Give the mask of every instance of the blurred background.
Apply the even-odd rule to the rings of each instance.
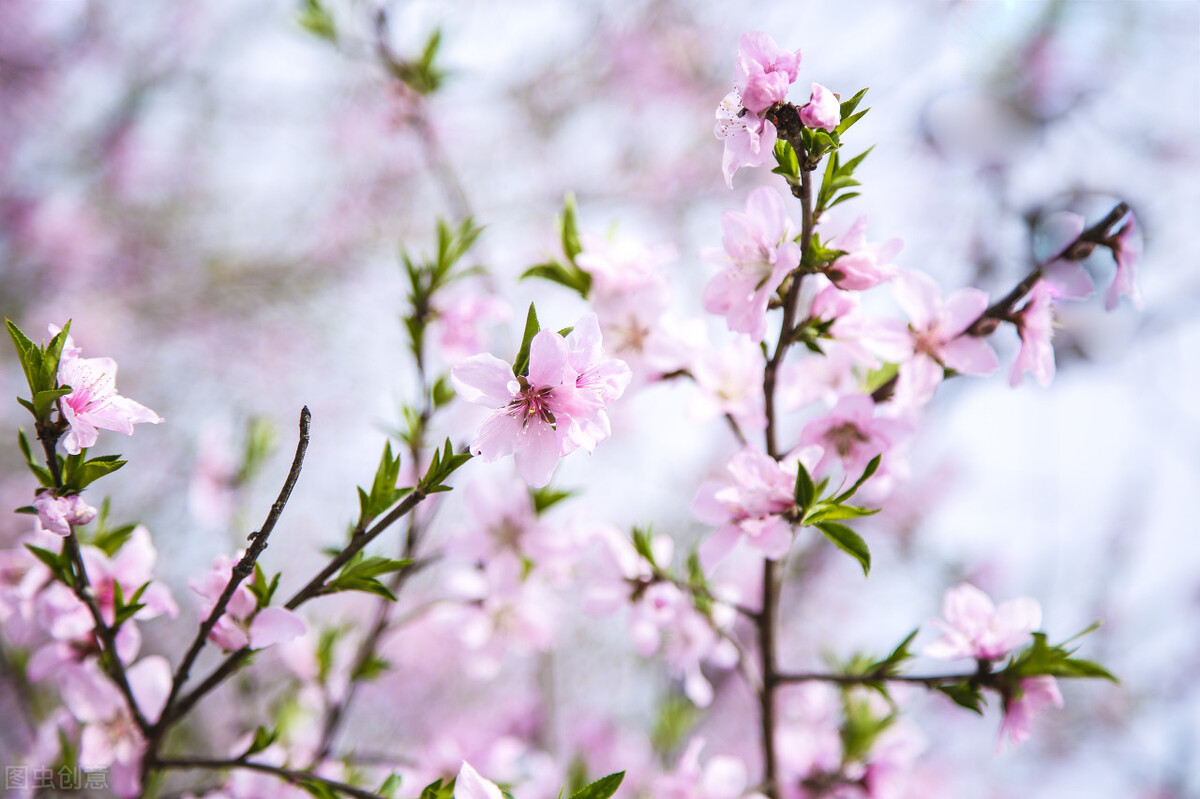
[[[329,1],[339,34],[335,44],[301,27],[302,4],[288,2],[7,0],[0,5],[0,310],[35,338],[69,318],[85,356],[113,356],[121,365],[119,388],[167,419],[101,447],[126,454],[131,465],[105,483],[119,519],[144,521],[154,533],[161,578],[171,584],[189,623],[148,625],[146,651],[179,652],[198,604],[185,585],[260,523],[287,468],[300,406],[313,409],[313,439],[303,477],[266,560],[297,587],[356,514],[355,483],[364,486],[414,384],[402,326],[404,291],[398,251],[431,252],[436,219],[472,216],[487,228],[474,254],[515,312],[495,326],[493,352],[508,357],[531,299],[548,327],[570,325],[585,308],[556,285],[514,281],[525,268],[558,254],[556,215],[567,191],[576,193],[582,231],[601,237],[611,230],[671,249],[675,316],[698,320],[702,288],[714,271],[699,255],[720,242],[720,212],[739,207],[766,170],[744,170],[725,188],[712,114],[731,84],[738,36],[757,29],[804,53],[795,100],[817,81],[846,97],[865,86],[871,111],[849,136],[852,153],[876,145],[858,174],[864,194],[832,212],[834,230],[867,213],[871,240],[904,239],[898,263],[930,272],[946,286],[975,285],[999,297],[1029,270],[1039,219],[1067,208],[1097,220],[1120,199],[1131,203],[1144,235],[1143,312],[1093,301],[1066,308],[1055,341],[1058,375],[1049,389],[994,379],[951,381],[939,395],[912,450],[911,488],[872,533],[877,565],[869,581],[832,556],[795,596],[790,644],[799,665],[860,647],[884,650],[939,611],[944,588],[969,578],[998,598],[1038,596],[1052,641],[1104,619],[1081,653],[1112,668],[1123,685],[1067,685],[1065,711],[1045,717],[1023,750],[993,755],[997,708],[983,722],[931,697],[915,703],[926,734],[927,797],[1200,797],[1200,537],[1193,510],[1200,484],[1200,272],[1195,267],[1200,184],[1200,4],[1193,2],[759,2],[750,10],[684,0],[385,3],[387,30],[376,29],[377,4]],[[695,487],[734,447],[725,427],[686,415],[686,386],[653,386],[614,410],[614,437],[593,456],[564,460],[556,482],[590,491],[571,502],[567,523],[648,523],[688,540],[701,532],[687,511]],[[609,713],[631,730],[654,725],[649,703],[668,683],[613,631],[586,619],[575,629],[571,652],[527,670],[522,689],[551,716]],[[424,100],[387,75],[377,54],[379,36],[401,58],[414,58],[439,28],[445,86]],[[276,429],[277,448],[254,481],[229,482],[250,421]],[[0,452],[0,493],[12,508],[29,502],[32,486],[15,447]],[[30,744],[15,724],[0,734],[6,762]],[[2,356],[5,395],[23,391],[19,364]],[[477,416],[450,416],[445,432],[461,442]],[[27,532],[24,516],[0,520],[3,543]],[[13,401],[0,408],[6,429],[29,424]],[[1111,277],[1111,257],[1088,262],[1102,289]],[[1015,357],[1017,338],[997,341],[1003,364]],[[473,462],[459,480],[502,468]]]

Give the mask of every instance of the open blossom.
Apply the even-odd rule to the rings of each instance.
[[[71,387],[72,391],[60,399],[63,417],[70,426],[62,444],[68,453],[73,454],[96,443],[99,428],[131,435],[133,431],[133,425],[139,423],[161,423],[163,419],[147,407],[118,394],[115,382],[118,365],[110,358],[83,358],[78,356],[79,350],[69,339],[59,364],[58,385]]]
[[[966,582],[946,592],[943,605],[944,620],[938,619],[932,622],[943,630],[943,636],[923,649],[926,656],[948,660],[963,658],[990,660],[1003,658],[1030,640],[1032,634],[1041,624],[1040,604],[1032,598],[1022,598],[1006,601],[997,607],[986,593]]]
[[[731,189],[733,176],[740,167],[762,167],[773,160],[773,151],[778,135],[774,124],[743,109],[741,94],[735,89],[723,98],[716,111],[716,122],[713,134],[724,143],[722,168],[727,184]]]
[[[1032,730],[1033,719],[1044,707],[1051,706],[1062,709],[1064,701],[1054,676],[1042,675],[1020,680],[1018,692],[1015,696],[1006,697],[1004,707],[1004,718],[1001,725],[997,748],[1001,747],[1006,736],[1017,747],[1028,738]]]
[[[97,509],[89,505],[78,495],[57,498],[51,491],[41,491],[32,503],[37,512],[40,529],[62,536],[70,535],[72,525],[86,525],[97,516]]]
[[[223,613],[209,634],[209,639],[227,651],[235,651],[248,646],[253,649],[260,649],[297,638],[305,633],[306,625],[293,611],[280,607],[266,607],[259,610],[257,600],[246,584],[241,584],[234,592]],[[200,609],[200,619],[208,618],[232,576],[234,560],[219,555],[210,572],[201,580],[189,579],[189,586],[205,600]],[[239,560],[243,553],[238,552]]]
[[[840,103],[836,95],[820,84],[813,83],[810,101],[800,109],[800,120],[807,127],[815,129],[822,129],[830,132],[837,128],[841,121]]]
[[[761,348],[747,338],[739,336],[728,346],[721,349],[705,348],[698,351],[690,367],[697,389],[692,398],[690,409],[692,417],[699,422],[728,413],[743,430],[762,430],[766,425],[762,387],[765,362]]]
[[[1139,290],[1135,282],[1137,265],[1140,259],[1140,242],[1137,236],[1138,229],[1134,215],[1130,212],[1126,217],[1123,226],[1110,242],[1117,267],[1113,281],[1105,296],[1105,310],[1111,310],[1116,307],[1122,295],[1128,296],[1135,308],[1140,310],[1144,304]]]
[[[700,545],[701,560],[708,568],[720,561],[745,537],[748,546],[760,551],[769,559],[778,559],[787,553],[792,541],[792,525],[782,514],[795,506],[794,493],[799,455],[792,456],[781,463],[768,455],[751,447],[746,447],[732,457],[726,467],[727,477],[702,483],[692,503],[692,514],[701,521],[718,526],[717,531]],[[819,448],[811,448],[802,453],[806,468],[821,455]]]
[[[581,446],[590,450],[609,433],[606,405],[622,394],[630,379],[629,367],[617,359],[605,359],[595,314],[582,318],[569,340],[550,330],[542,330],[531,340],[528,375],[516,376],[509,364],[489,354],[480,354],[462,361],[451,370],[451,380],[461,398],[496,410],[483,424],[471,445],[471,452],[488,462],[512,453],[519,476],[535,488],[547,485],[560,457]]]
[[[855,480],[875,456],[885,454],[912,429],[908,423],[894,419],[875,417],[876,405],[870,396],[862,394],[853,394],[842,397],[828,414],[810,421],[803,429],[800,436],[800,446],[819,445],[824,452],[814,471],[819,475],[826,475],[833,461],[840,460],[844,475]]]
[[[704,296],[704,306],[707,311],[725,316],[730,331],[748,333],[753,340],[761,341],[766,332],[766,314],[769,301],[789,273],[800,264],[800,246],[793,240],[796,233],[788,216],[782,199],[777,191],[768,187],[760,187],[752,192],[747,201],[745,213],[727,211],[722,215],[724,257],[715,260],[725,268],[707,286]]]
[[[847,231],[826,243],[829,248],[847,253],[833,261],[826,271],[827,276],[840,289],[858,291],[865,290],[892,279],[898,271],[891,262],[903,247],[902,239],[894,238],[882,244],[867,242],[865,234],[867,219],[865,215],[859,217]]]
[[[1019,385],[1027,371],[1044,387],[1049,385],[1055,373],[1055,360],[1052,342],[1053,328],[1052,291],[1045,282],[1039,280],[1034,286],[1022,308],[1013,315],[1021,341],[1020,351],[1010,370],[1010,385]]]
[[[772,105],[786,101],[790,84],[796,80],[801,59],[800,51],[790,51],[780,48],[772,37],[762,32],[752,31],[743,34],[739,40],[735,85],[742,97],[743,104],[747,111],[756,114],[761,114]]]
[[[905,269],[894,281],[896,299],[910,318],[906,345],[912,355],[899,367],[895,398],[903,406],[919,406],[930,400],[944,376],[944,368],[971,375],[987,374],[998,368],[998,359],[986,340],[964,333],[988,307],[987,294],[974,288],[961,289],[953,293],[943,302],[940,289],[935,281],[925,273]]]

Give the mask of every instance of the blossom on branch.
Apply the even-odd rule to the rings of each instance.
[[[756,114],[761,114],[772,105],[786,101],[790,85],[797,79],[801,56],[800,51],[789,51],[779,47],[773,38],[764,32],[748,31],[739,38],[735,86],[741,95],[743,104],[747,111]]]
[[[87,525],[97,516],[97,509],[89,505],[78,495],[57,498],[51,491],[40,491],[32,504],[37,511],[39,529],[64,537],[70,535],[72,525]]]
[[[1045,707],[1050,706],[1062,709],[1064,701],[1054,676],[1043,675],[1021,679],[1016,695],[1004,698],[1004,718],[1001,725],[997,749],[1001,749],[1005,736],[1017,747],[1028,738],[1032,731],[1033,718]]]
[[[972,585],[964,583],[946,592],[943,605],[944,620],[937,619],[932,622],[943,630],[943,636],[923,649],[925,656],[947,660],[970,658],[981,660],[994,660],[1002,658],[1031,640],[1031,634],[1041,625],[1041,611],[1039,603],[1031,598],[1021,598],[1003,602],[997,607],[986,593]]]
[[[766,313],[770,299],[791,271],[799,266],[801,251],[794,239],[796,234],[779,193],[768,187],[760,187],[752,192],[747,201],[745,212],[727,211],[722,216],[724,254],[709,252],[707,257],[725,268],[709,282],[704,295],[704,310],[725,316],[730,330],[747,334],[756,341],[761,341],[766,333]]]
[[[1141,249],[1140,240],[1137,236],[1138,229],[1134,215],[1129,213],[1119,231],[1109,242],[1117,267],[1113,280],[1105,296],[1105,310],[1114,310],[1122,295],[1128,296],[1136,309],[1141,310],[1144,305],[1140,291],[1135,283],[1136,269],[1141,257]]]
[[[820,129],[831,132],[837,128],[841,121],[840,103],[836,95],[825,87],[813,82],[810,101],[800,109],[800,120],[807,127],[814,129]]]
[[[297,614],[283,607],[259,607],[257,599],[246,585],[242,583],[234,592],[226,607],[209,634],[209,639],[226,651],[235,651],[247,647],[258,649],[289,641],[304,634],[307,627]],[[212,570],[201,580],[189,579],[189,586],[205,600],[200,609],[200,618],[205,619],[210,614],[231,579],[235,560],[220,555],[215,561]],[[244,553],[238,552],[237,559],[241,558]]]
[[[111,358],[79,358],[80,349],[68,338],[59,365],[57,378],[60,386],[70,386],[72,391],[59,400],[62,416],[70,427],[62,443],[69,454],[76,454],[96,443],[99,428],[132,435],[134,423],[160,423],[164,420],[148,408],[119,394],[115,382],[118,364]],[[58,333],[52,326],[51,333]]]
[[[1010,385],[1015,386],[1020,384],[1026,371],[1031,373],[1040,385],[1047,388],[1055,375],[1055,360],[1052,342],[1053,328],[1052,289],[1043,281],[1039,280],[1031,290],[1022,308],[1013,315],[1013,320],[1017,327],[1021,342],[1020,350],[1010,372]]]

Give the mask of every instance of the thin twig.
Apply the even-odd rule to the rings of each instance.
[[[193,770],[201,769],[210,770],[241,769],[256,771],[273,775],[293,785],[301,786],[305,783],[316,783],[355,799],[387,799],[379,794],[308,772],[295,770],[251,761],[236,759],[168,758],[155,761],[155,767],[160,769]]]

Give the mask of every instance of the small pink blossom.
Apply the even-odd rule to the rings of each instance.
[[[728,186],[732,189],[732,178],[739,168],[764,166],[773,160],[773,152],[778,133],[772,123],[744,109],[740,93],[735,89],[723,98],[716,111],[715,136],[724,142],[722,169]]]
[[[903,247],[902,239],[894,238],[882,244],[867,242],[865,234],[867,219],[865,215],[859,217],[846,232],[828,242],[826,247],[846,252],[828,267],[826,274],[833,283],[843,290],[862,291],[892,279],[897,272],[897,268],[891,263]]]
[[[1110,244],[1117,266],[1116,272],[1105,298],[1105,309],[1111,311],[1116,307],[1122,295],[1128,296],[1136,309],[1140,310],[1145,306],[1136,281],[1136,271],[1141,255],[1141,246],[1136,219],[1131,212],[1125,218],[1125,222],[1119,231],[1111,240]]]
[[[902,421],[876,416],[876,404],[867,394],[844,395],[827,415],[814,419],[803,428],[799,441],[801,446],[817,445],[823,449],[823,455],[813,471],[821,476],[827,474],[834,460],[840,460],[843,473],[848,479],[856,479],[874,457],[887,453],[903,437],[912,431],[911,426]]]
[[[996,749],[1000,749],[1006,736],[1015,747],[1021,745],[1031,734],[1034,717],[1049,705],[1061,709],[1064,705],[1064,701],[1054,676],[1042,675],[1021,679],[1016,695],[1005,698],[1004,717],[1001,726]]]
[[[932,622],[943,630],[943,637],[925,647],[924,654],[930,657],[947,660],[970,658],[982,660],[994,660],[1002,658],[1029,641],[1032,633],[1041,625],[1041,612],[1039,603],[1031,598],[1021,598],[1007,601],[996,607],[986,593],[966,582],[946,592],[943,605],[944,620],[938,619]]]
[[[117,364],[110,358],[83,358],[77,356],[78,350],[69,340],[59,364],[58,380],[59,386],[70,386],[73,390],[59,401],[63,416],[70,428],[63,441],[64,449],[71,454],[78,454],[80,450],[94,445],[98,437],[98,429],[105,429],[132,435],[134,423],[161,423],[163,419],[146,407],[117,393],[116,382]]]
[[[776,190],[768,187],[760,187],[752,192],[747,201],[745,213],[726,211],[722,217],[724,256],[711,257],[725,269],[710,281],[704,295],[704,306],[707,311],[725,316],[729,330],[746,333],[756,341],[761,341],[766,333],[766,313],[769,301],[789,273],[800,264],[800,246],[793,240],[796,233],[786,212],[782,198]]]
[[[806,127],[814,129],[821,129],[831,132],[837,128],[841,121],[840,103],[836,95],[820,84],[813,83],[810,101],[800,109],[800,120]]]
[[[794,456],[781,463],[768,455],[751,447],[745,447],[731,458],[721,479],[706,481],[699,489],[692,503],[692,513],[700,521],[718,526],[717,531],[700,545],[701,559],[707,569],[719,562],[744,538],[748,546],[761,552],[769,559],[775,560],[784,556],[792,545],[792,525],[782,514],[794,507],[794,492],[799,456]],[[821,456],[818,448],[804,452],[805,461],[814,461]]]
[[[703,421],[728,413],[744,431],[763,429],[766,425],[762,387],[765,362],[761,348],[748,338],[740,336],[731,344],[721,349],[705,348],[699,350],[690,366],[691,373],[696,382],[697,390],[692,399],[690,410],[694,420]]]
[[[780,48],[772,37],[762,32],[750,31],[742,35],[739,41],[735,85],[741,96],[744,107],[751,113],[761,114],[772,105],[786,101],[790,85],[797,79],[801,56],[800,51],[788,51]]]
[[[435,294],[434,306],[436,339],[441,348],[443,356],[451,362],[486,351],[486,328],[508,321],[512,314],[511,308],[500,297],[490,294],[478,294],[464,289]]]
[[[89,505],[78,495],[57,498],[51,491],[41,491],[32,503],[37,512],[39,529],[65,537],[71,534],[71,526],[76,525],[84,525],[89,523],[97,516],[97,509]]]
[[[903,406],[919,406],[930,400],[944,376],[944,369],[952,369],[964,374],[981,375],[990,373],[998,367],[998,360],[990,345],[982,338],[966,334],[966,330],[981,316],[988,306],[987,294],[971,287],[953,292],[943,303],[940,287],[926,274],[912,270],[903,270],[893,283],[897,300],[910,319],[908,327],[908,347],[912,355],[899,367],[895,396],[896,401]]]
[[[243,648],[260,649],[286,642],[303,635],[307,628],[302,619],[292,611],[282,607],[266,607],[259,609],[257,600],[246,584],[241,584],[234,592],[223,613],[210,632],[209,639],[226,651],[235,651]],[[221,555],[215,560],[213,568],[202,580],[190,579],[189,586],[206,601],[200,606],[200,619],[207,619],[231,579],[234,563],[244,555],[240,551],[234,560]]]
[[[1049,385],[1055,375],[1055,360],[1052,342],[1054,321],[1051,290],[1044,281],[1038,280],[1021,309],[1014,314],[1014,321],[1017,326],[1021,342],[1020,350],[1010,372],[1010,385],[1015,386],[1020,384],[1026,372],[1030,372],[1043,388]]]

